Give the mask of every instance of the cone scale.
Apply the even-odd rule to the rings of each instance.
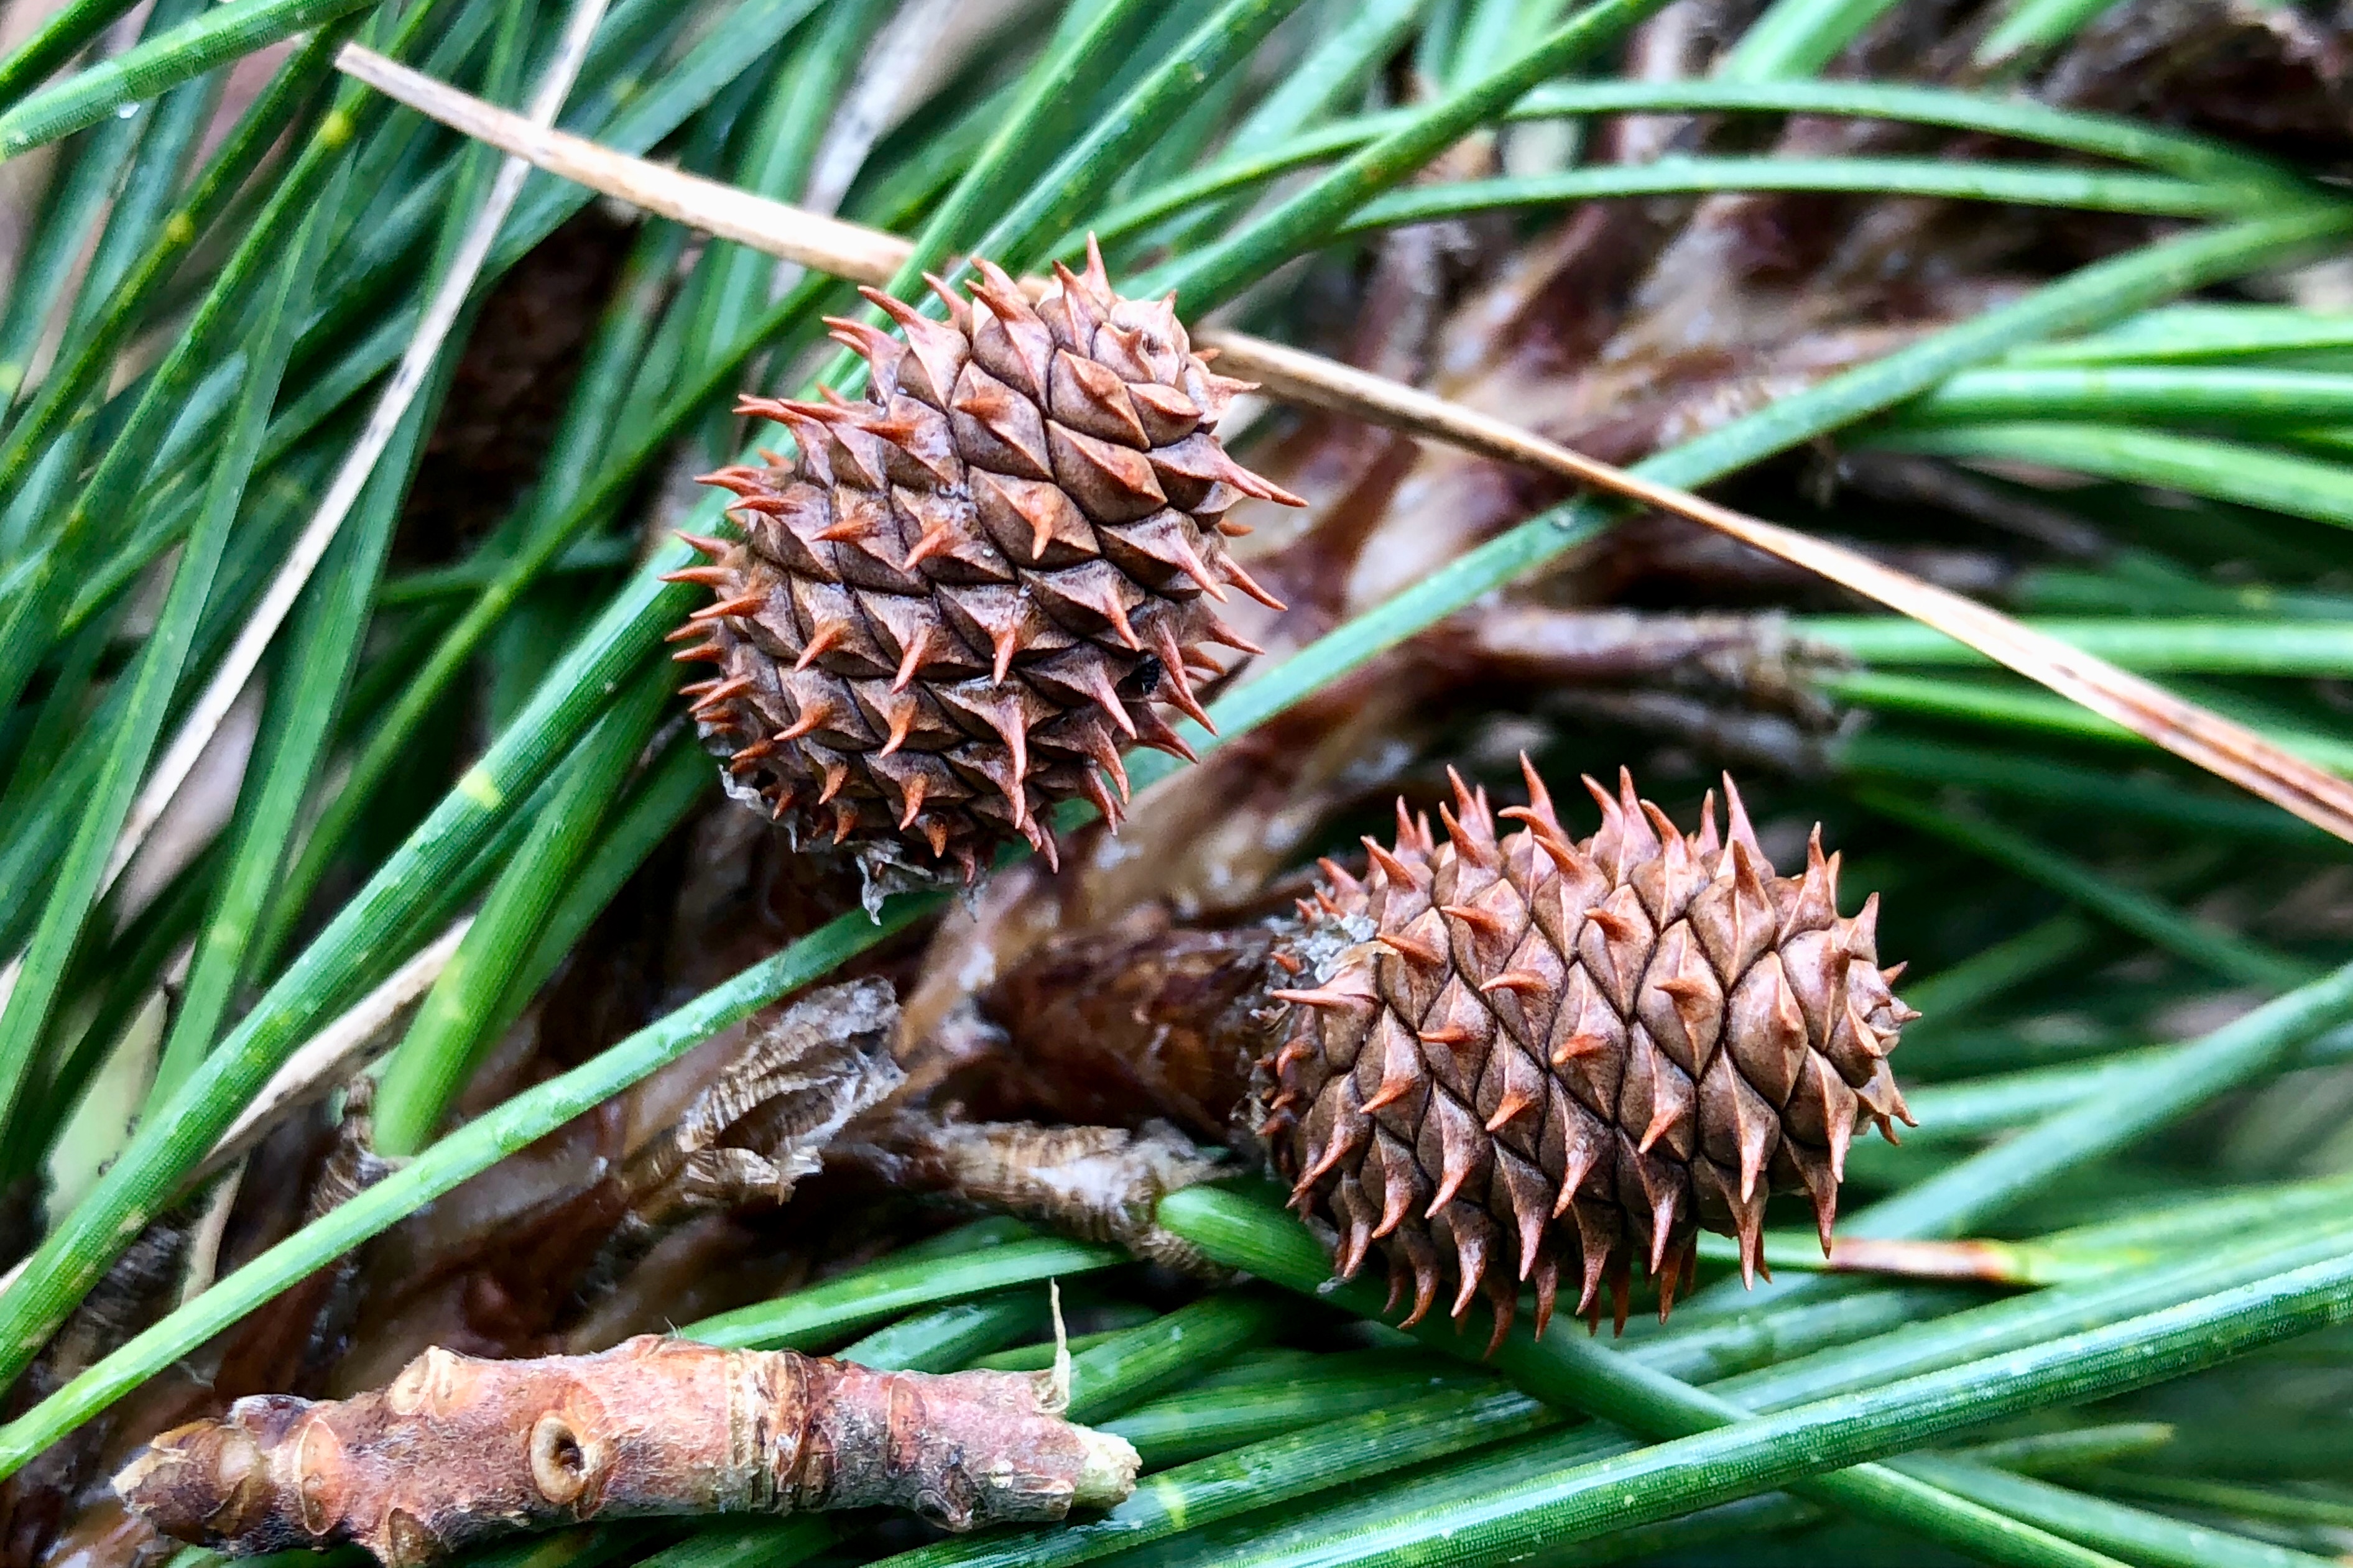
[[[872,371],[864,402],[745,399],[738,411],[785,425],[797,455],[706,476],[732,493],[744,540],[689,539],[710,560],[672,576],[709,586],[714,598],[675,634],[681,660],[716,663],[718,675],[686,687],[707,746],[723,754],[730,792],[765,810],[801,842],[848,844],[868,860],[974,877],[989,849],[1015,838],[1054,856],[1047,813],[1064,799],[1090,799],[1116,825],[1127,787],[1119,752],[1133,742],[1190,757],[1164,710],[1208,721],[1194,688],[1223,670],[1211,647],[1256,652],[1219,614],[1237,592],[1276,604],[1226,552],[1227,510],[1245,496],[1300,504],[1227,456],[1214,429],[1244,384],[1211,372],[1166,300],[1138,302],[1113,294],[1092,243],[1084,273],[1063,268],[1035,304],[1002,269],[981,260],[968,302],[932,279],[945,321],[867,289],[904,336],[839,318],[828,322]]]
[[[1622,775],[1615,795],[1586,779],[1603,818],[1597,834],[1572,841],[1532,767],[1527,805],[1503,812],[1519,826],[1502,836],[1484,794],[1456,785],[1440,837],[1400,805],[1394,844],[1366,840],[1371,864],[1362,878],[1325,860],[1325,881],[1275,963],[1286,974],[1251,1089],[1259,1131],[1298,1209],[1332,1227],[1339,1276],[1353,1279],[1377,1253],[1416,1322],[1442,1300],[1459,1320],[1482,1292],[1493,1302],[1500,1341],[1523,1283],[1534,1284],[1539,1333],[1566,1289],[1578,1314],[1597,1324],[1605,1290],[1622,1328],[1632,1267],[1657,1276],[1662,1317],[1693,1268],[1699,1228],[1738,1237],[1745,1277],[1760,1269],[1764,1202],[1775,1191],[1809,1194],[1827,1251],[1847,1149],[1857,1130],[1911,1121],[1885,1061],[1911,1012],[1894,996],[1876,956],[1876,894],[1851,919],[1837,913],[1837,858],[1823,858],[1817,828],[1798,878],[1775,873],[1727,777],[1727,830],[1719,837],[1711,794],[1697,833],[1683,835]]]

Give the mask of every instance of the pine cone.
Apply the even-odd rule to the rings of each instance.
[[[1225,510],[1243,495],[1300,504],[1232,460],[1212,431],[1243,384],[1209,372],[1166,300],[1143,303],[1116,296],[1092,246],[1084,275],[1064,268],[1035,307],[1004,271],[981,260],[970,306],[930,279],[950,318],[936,321],[871,289],[862,291],[905,332],[903,342],[865,323],[828,318],[836,338],[868,359],[872,376],[865,403],[745,400],[738,411],[785,423],[800,449],[789,466],[729,468],[706,479],[736,493],[744,542],[690,539],[712,562],[674,574],[717,594],[676,636],[702,640],[676,657],[717,662],[720,676],[687,688],[707,743],[729,755],[728,784],[803,839],[821,834],[893,861],[927,848],[934,870],[953,864],[969,881],[987,849],[1015,835],[1053,857],[1046,811],[1069,797],[1092,799],[1115,825],[1128,787],[1118,754],[1124,740],[1191,757],[1155,704],[1166,703],[1206,724],[1193,681],[1220,672],[1208,644],[1256,653],[1211,607],[1233,588],[1280,607],[1224,551]]]
[[[1339,1233],[1337,1272],[1353,1278],[1377,1242],[1387,1256],[1393,1304],[1409,1283],[1418,1321],[1451,1271],[1458,1320],[1482,1289],[1494,1303],[1499,1342],[1523,1281],[1534,1279],[1541,1334],[1564,1267],[1582,1275],[1577,1310],[1598,1323],[1598,1291],[1607,1282],[1622,1328],[1630,1254],[1642,1254],[1660,1282],[1662,1316],[1693,1262],[1698,1226],[1739,1237],[1744,1275],[1754,1279],[1767,1191],[1808,1191],[1827,1250],[1846,1151],[1857,1122],[1911,1121],[1884,1059],[1915,1014],[1894,997],[1875,955],[1876,894],[1850,920],[1836,913],[1837,858],[1823,859],[1817,827],[1801,879],[1774,873],[1727,777],[1728,841],[1718,839],[1711,794],[1697,834],[1686,837],[1622,775],[1619,799],[1586,779],[1603,813],[1599,831],[1580,845],[1563,831],[1540,779],[1528,768],[1529,805],[1503,812],[1525,826],[1499,842],[1484,795],[1457,789],[1443,846],[1402,807],[1393,850],[1366,839],[1374,865],[1362,881],[1326,860],[1327,889],[1301,907],[1305,927],[1277,963],[1298,975],[1254,1076],[1263,1135],[1302,1211],[1313,1207]]]

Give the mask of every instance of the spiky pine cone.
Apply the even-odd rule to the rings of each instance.
[[[1045,812],[1071,796],[1090,798],[1116,824],[1127,784],[1118,755],[1124,740],[1191,756],[1155,705],[1162,702],[1207,723],[1192,684],[1219,670],[1208,644],[1258,652],[1215,613],[1230,586],[1280,607],[1224,551],[1225,510],[1244,495],[1299,504],[1231,459],[1212,432],[1243,383],[1215,375],[1193,349],[1169,300],[1139,302],[1113,293],[1092,245],[1083,276],[1065,269],[1035,306],[1000,268],[980,260],[969,306],[933,279],[950,320],[934,321],[871,289],[862,291],[905,332],[903,342],[862,322],[829,319],[835,335],[872,367],[865,403],[745,400],[740,411],[784,423],[800,449],[789,466],[729,468],[707,479],[735,493],[744,541],[689,540],[712,561],[673,575],[712,586],[717,597],[677,635],[699,640],[678,658],[716,661],[720,675],[688,688],[707,742],[728,753],[729,785],[805,838],[822,834],[889,859],[974,874],[983,853],[1013,835],[1053,855]]]
[[[1622,1327],[1630,1257],[1642,1256],[1659,1279],[1662,1317],[1693,1261],[1698,1226],[1738,1236],[1745,1276],[1758,1268],[1767,1192],[1808,1191],[1827,1250],[1847,1148],[1857,1123],[1911,1121],[1884,1059],[1912,1012],[1894,998],[1875,954],[1876,894],[1850,920],[1837,915],[1837,858],[1823,859],[1817,828],[1801,879],[1774,873],[1727,777],[1728,834],[1719,840],[1711,794],[1697,834],[1685,837],[1622,775],[1618,799],[1588,779],[1604,820],[1591,839],[1572,842],[1532,767],[1528,805],[1503,812],[1525,826],[1499,841],[1484,795],[1457,790],[1442,844],[1402,808],[1393,850],[1366,838],[1374,864],[1362,881],[1326,860],[1327,887],[1301,909],[1305,927],[1277,963],[1298,973],[1254,1076],[1263,1137],[1298,1205],[1325,1218],[1339,1234],[1337,1272],[1353,1278],[1377,1244],[1387,1254],[1393,1301],[1409,1287],[1418,1321],[1451,1273],[1458,1320],[1483,1288],[1494,1304],[1499,1342],[1522,1282],[1534,1279],[1539,1334],[1552,1312],[1560,1270],[1581,1278],[1577,1310],[1597,1323],[1605,1282]]]

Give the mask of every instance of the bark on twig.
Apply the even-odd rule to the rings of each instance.
[[[642,1211],[654,1215],[736,1202],[755,1192],[776,1203],[788,1196],[797,1179],[817,1171],[827,1145],[851,1117],[878,1102],[901,1079],[888,1051],[899,1014],[890,984],[871,978],[815,992],[755,1037],[659,1140],[634,1154],[622,1177]]]
[[[589,1274],[592,1284],[616,1279],[664,1234],[695,1215],[723,1209],[786,1203],[799,1179],[818,1171],[837,1132],[898,1087],[903,1076],[888,1053],[898,1019],[897,1001],[888,983],[870,979],[816,991],[755,1036],[661,1136],[633,1154],[611,1182],[614,1192],[589,1195],[628,1206]]]
[[[1203,1140],[1224,1140],[1232,1110],[1246,1091],[1255,1011],[1263,1006],[1274,933],[1262,924],[1208,929],[1176,925],[1164,907],[1145,906],[1106,926],[1050,939],[982,994],[983,1015],[1017,1031],[1018,1045],[1002,1071],[1018,1076],[1030,1099],[1058,1120],[1104,1124],[1131,1123],[1141,1115],[1165,1118]]]
[[[790,1259],[765,1254],[751,1280],[733,1289],[716,1279],[702,1310],[681,1310],[675,1300],[625,1319],[628,1327],[575,1341],[584,1310],[593,1312],[671,1237],[710,1215],[774,1210],[818,1167],[838,1127],[889,1091],[901,1077],[889,1051],[898,1013],[890,984],[870,978],[822,988],[710,1042],[675,1068],[670,1078],[606,1105],[525,1159],[502,1163],[500,1175],[446,1200],[370,1246],[364,1287],[369,1308],[353,1363],[342,1368],[332,1392],[350,1392],[385,1381],[428,1343],[481,1355],[522,1356],[606,1348],[627,1332],[656,1329],[771,1292]],[[538,1037],[596,1038],[603,1021],[542,1013]],[[674,929],[686,941],[707,929],[701,920],[681,915]]]
[[[138,1237],[60,1328],[14,1390],[0,1415],[13,1417],[38,1404],[153,1322],[168,1308],[187,1251],[189,1215],[176,1212],[154,1223]],[[100,1462],[114,1426],[114,1412],[83,1425],[0,1484],[0,1563],[35,1562],[70,1517],[83,1487],[103,1473]]]
[[[385,1388],[340,1403],[262,1395],[237,1401],[223,1419],[195,1422],[160,1435],[115,1478],[123,1498],[165,1533],[240,1554],[356,1541],[391,1568],[411,1568],[449,1550],[514,1530],[604,1518],[896,1506],[957,1531],[986,1522],[1057,1521],[1074,1507],[1104,1507],[1127,1496],[1139,1461],[1126,1441],[1063,1420],[1064,1385],[1052,1374],[886,1373],[789,1352],[733,1352],[649,1334],[596,1355],[493,1363],[428,1349]]]
[[[1814,686],[1814,677],[1850,663],[1836,648],[1797,636],[1778,614],[1662,614],[1618,608],[1561,609],[1518,602],[1461,616],[1459,641],[1433,649],[1433,657],[1454,664],[1465,679],[1508,679],[1545,695],[1562,689],[1667,685],[1735,695],[1768,710],[1792,713],[1817,729],[1834,723],[1836,714]]]
[[[1198,1150],[1172,1126],[1154,1121],[1138,1129],[1100,1126],[1047,1127],[1027,1122],[960,1122],[917,1112],[901,1112],[858,1129],[832,1152],[836,1163],[864,1167],[896,1189],[936,1192],[983,1208],[1025,1215],[1086,1240],[1116,1243],[1151,1261],[1199,1276],[1220,1273],[1195,1247],[1160,1228],[1154,1218],[1159,1199],[1170,1192],[1228,1173],[1219,1167],[1219,1152]]]
[[[310,1224],[324,1217],[392,1173],[396,1165],[375,1153],[372,1111],[375,1080],[363,1075],[353,1079],[340,1123],[305,1206],[303,1223]],[[361,1307],[364,1249],[343,1254],[297,1289],[313,1293],[307,1318],[308,1334],[295,1386],[311,1386],[347,1352]]]
[[[2106,536],[2062,508],[2034,498],[2031,493],[1938,459],[1911,455],[1864,450],[1840,454],[1833,479],[1873,499],[1905,505],[1929,505],[2038,546],[2063,559],[2088,562],[2103,561],[2111,552]]]

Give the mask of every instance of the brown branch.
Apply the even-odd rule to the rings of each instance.
[[[816,990],[760,1030],[658,1137],[632,1155],[617,1176],[637,1216],[648,1222],[741,1203],[756,1194],[773,1205],[786,1202],[797,1180],[818,1170],[828,1147],[847,1121],[881,1101],[903,1077],[889,1054],[900,1011],[890,984],[871,978]]]
[[[344,1401],[314,1403],[279,1394],[239,1399],[222,1419],[195,1422],[160,1435],[115,1478],[127,1502],[166,1534],[243,1554],[356,1541],[391,1568],[411,1568],[448,1551],[516,1529],[607,1518],[890,1506],[909,1509],[953,1530],[990,1522],[1060,1520],[1072,1507],[1106,1507],[1128,1495],[1139,1460],[1126,1441],[1063,1420],[1064,1387],[1054,1374],[888,1373],[789,1352],[735,1352],[648,1334],[596,1355],[488,1362],[430,1348],[385,1388]]]
[[[1155,1121],[1135,1130],[1108,1126],[1048,1127],[1028,1122],[960,1122],[919,1110],[880,1116],[852,1127],[828,1154],[829,1163],[866,1170],[897,1191],[931,1191],[993,1212],[1007,1212],[1039,1220],[1086,1240],[1118,1244],[1148,1260],[1190,1273],[1213,1276],[1220,1272],[1198,1248],[1157,1226],[1157,1201],[1168,1193],[1231,1173],[1219,1167],[1219,1152],[1197,1150],[1176,1128]]]
[[[1235,332],[1208,330],[1195,340],[1222,351],[1220,369],[1253,378],[1280,399],[1345,414],[1567,479],[1699,523],[1806,569],[1945,633],[2012,669],[2338,837],[2353,842],[2353,786],[2246,728],[1997,611],[1845,548],[1739,512],[1569,449],[1516,426],[1404,384],[1313,354]],[[681,222],[838,276],[870,283],[886,280],[911,251],[899,238],[801,210],[555,132],[350,45],[339,55],[340,68],[419,110],[539,166]]]

